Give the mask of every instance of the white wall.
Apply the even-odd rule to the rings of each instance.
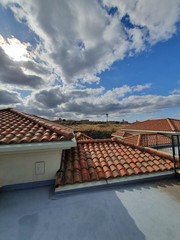
[[[8,185],[15,184],[33,182],[47,180],[55,179],[55,175],[60,166],[62,150],[58,148],[59,149],[50,149],[25,151],[21,152],[21,151],[16,152],[0,153],[0,187]]]

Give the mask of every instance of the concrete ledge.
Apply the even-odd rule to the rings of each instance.
[[[179,178],[180,178],[180,169],[176,169],[176,177]]]
[[[0,189],[1,193],[3,191],[10,191],[19,190],[28,189],[40,187],[45,186],[54,186],[54,184],[55,180],[53,179],[51,180],[40,181],[34,182],[22,183],[18,184],[8,185],[1,187]]]
[[[123,185],[139,183],[143,183],[163,179],[175,178],[175,175],[174,170],[170,170],[172,171],[161,172],[153,173],[138,175],[134,175],[132,176],[119,178],[104,180],[79,184],[75,184],[63,186],[61,186],[55,189],[55,195],[70,195],[70,194],[86,192],[100,190],[106,190],[111,189],[118,186]]]
[[[105,186],[107,185],[107,181],[105,180],[101,180],[99,181],[95,181],[91,182],[81,183],[69,185],[61,186],[57,188],[55,188],[55,194],[61,193],[72,192],[76,191],[77,190],[82,190],[80,191],[89,190],[91,188],[95,188],[99,186]]]
[[[112,185],[113,184],[117,184],[124,183],[122,184],[130,183],[150,181],[154,179],[161,179],[170,177],[174,177],[175,175],[174,170],[170,170],[172,171],[162,172],[149,173],[143,174],[133,175],[120,178],[109,179],[108,178],[107,183]]]

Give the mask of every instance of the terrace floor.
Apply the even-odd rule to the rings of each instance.
[[[166,180],[160,180],[155,182],[134,184],[121,186],[106,190],[85,192],[65,195],[54,195],[52,187],[44,187],[25,190],[20,190],[0,193],[0,240],[50,240],[67,240],[82,240],[107,240],[119,240],[131,240],[158,239],[167,240],[171,239],[176,240],[180,240],[180,181],[175,179],[170,179]]]

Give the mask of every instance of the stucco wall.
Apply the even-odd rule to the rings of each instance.
[[[62,150],[60,149],[47,149],[43,150],[28,151],[20,152],[0,153],[0,187],[8,185],[32,182],[55,179],[55,172],[59,169],[60,165]]]

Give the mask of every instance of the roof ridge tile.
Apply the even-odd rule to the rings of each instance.
[[[78,143],[101,143],[112,142],[116,141],[116,138],[108,138],[106,139],[92,139],[82,140],[78,140]]]
[[[170,127],[172,130],[172,131],[176,131],[176,129],[173,124],[171,120],[173,119],[167,118],[167,122],[169,123]]]
[[[140,133],[138,137],[137,145],[141,145],[142,135]]]
[[[136,145],[129,143],[127,143],[119,139],[117,139],[117,142],[119,142],[127,146],[131,146],[130,147],[138,149],[142,151],[142,150],[147,152],[151,154],[153,154],[159,156],[163,158],[167,158],[173,161],[173,156],[170,154],[160,151],[157,150],[152,148],[144,147]],[[178,160],[177,156],[176,159],[177,160]]]

